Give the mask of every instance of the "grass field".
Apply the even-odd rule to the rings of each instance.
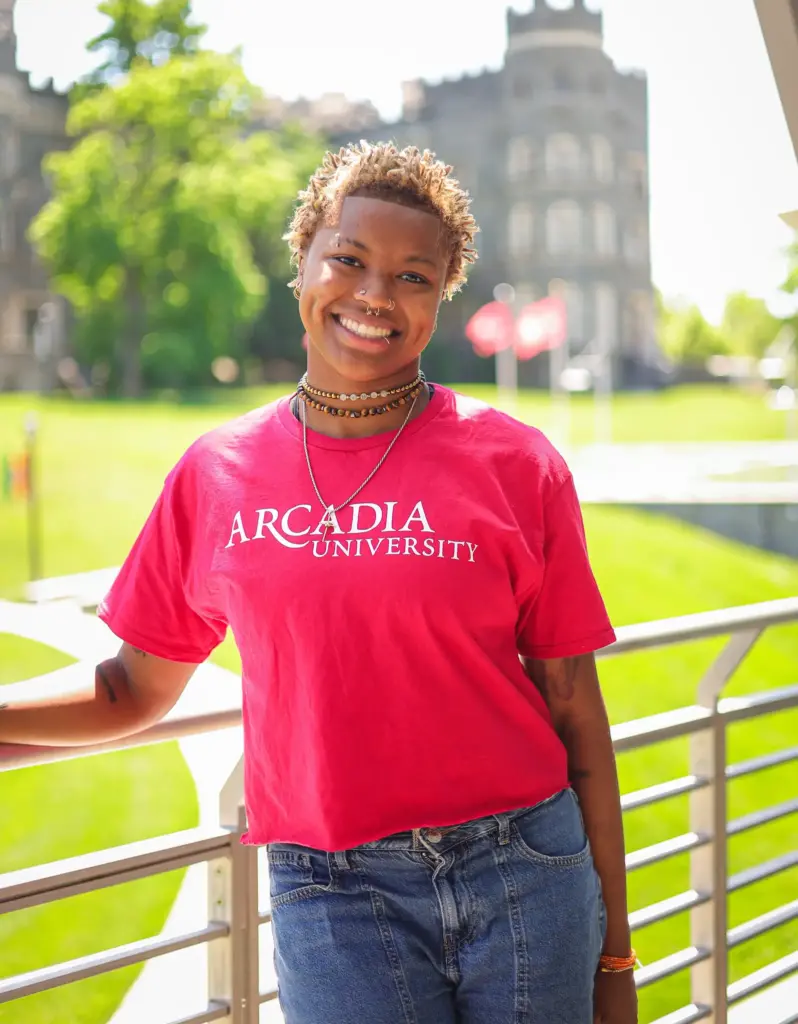
[[[273,394],[231,394],[227,400],[204,406],[45,403],[16,396],[0,397],[0,453],[15,446],[26,410],[37,409],[42,429],[41,476],[44,499],[44,571],[50,576],[120,563],[172,463],[199,433]],[[6,821],[12,822],[14,841],[0,845],[0,871],[191,824],[196,813],[186,773],[173,747],[104,757],[109,771],[98,772],[92,760],[5,775],[0,799],[1,835],[6,839]],[[690,526],[628,510],[589,507],[586,520],[594,566],[615,623],[622,624],[798,594],[798,562],[743,547]],[[158,929],[178,880],[168,879],[157,889],[98,894],[82,908],[55,907],[32,949],[28,922],[12,938],[0,918],[0,973],[11,973],[67,956],[112,942],[127,941]],[[619,441],[773,439],[784,437],[784,415],[771,411],[760,396],[687,389],[655,396],[625,395],[615,401],[615,436]],[[618,722],[692,702],[699,677],[721,645],[713,640],[604,661],[602,675],[612,720]],[[121,973],[67,989],[52,1002],[28,1000],[0,1022],[101,1024],[131,978]],[[767,632],[729,688],[732,693],[751,692],[797,681],[798,626]],[[25,577],[24,509],[0,504],[0,596],[18,597]],[[646,752],[620,758],[623,789],[630,790],[686,772],[686,745],[674,742]],[[787,766],[731,784],[730,813],[735,816],[795,796],[794,768]],[[737,760],[794,743],[798,716],[782,714],[758,726],[737,725],[730,736],[731,758]],[[788,819],[734,839],[730,845],[731,870],[736,871],[794,847],[795,825]],[[630,850],[687,830],[686,799],[631,814],[626,821]],[[633,909],[689,888],[687,856],[630,876]],[[734,895],[731,901],[732,925],[779,905],[798,885],[798,869]],[[798,928],[793,922],[732,954],[732,976],[737,977],[798,946]],[[53,655],[0,637],[0,683],[44,670]],[[678,917],[638,934],[638,950],[646,962],[689,944],[687,919]],[[641,1021],[645,1023],[688,1001],[687,979],[680,976],[643,995]],[[574,402],[574,443],[591,440],[592,411],[588,402]],[[543,397],[522,396],[518,415],[546,428],[547,408]],[[236,670],[236,649],[227,640],[214,659]],[[73,798],[84,810],[78,817],[68,805]],[[65,921],[81,930],[71,938]],[[157,786],[167,773],[173,786]]]

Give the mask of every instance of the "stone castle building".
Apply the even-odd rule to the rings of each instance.
[[[465,292],[442,310],[436,342],[430,351],[434,372],[455,379],[491,376],[493,366],[473,356],[463,334],[469,315],[490,299],[498,282],[513,284],[519,304],[556,292],[563,295],[568,311],[571,356],[612,351],[616,384],[646,383],[656,378],[661,359],[655,338],[649,238],[649,204],[647,82],[642,72],[621,73],[603,50],[603,14],[588,9],[581,0],[564,9],[539,0],[528,13],[507,12],[508,45],[502,69],[432,85],[417,80],[405,86],[401,121],[372,126],[365,137],[432,149],[447,162],[474,197],[474,211],[481,228],[478,243],[480,254]],[[543,382],[547,374],[544,356],[521,366],[521,382]],[[354,126],[333,139],[340,144],[361,137]]]
[[[480,256],[463,294],[444,306],[426,366],[438,379],[492,379],[493,363],[474,356],[464,334],[466,321],[479,306],[491,300],[497,283],[512,283],[519,305],[553,292],[564,296],[569,316],[569,352],[575,361],[611,351],[615,385],[646,383],[656,378],[661,361],[655,338],[649,236],[647,83],[644,74],[619,72],[603,49],[603,16],[576,0],[566,9],[538,0],[528,13],[507,12],[508,44],[503,68],[438,84],[406,83],[401,120],[383,124],[370,102],[352,103],[334,93],[315,101],[269,101],[254,119],[263,123],[291,120],[324,132],[336,145],[366,137],[433,149],[450,164],[474,198],[474,211],[482,230],[478,240]],[[36,89],[17,67],[13,0],[0,0],[0,389],[48,386],[64,348],[66,305],[48,292],[46,276],[26,238],[27,227],[48,197],[40,163],[47,152],[65,147],[66,96],[47,86]],[[545,354],[520,367],[521,383],[546,383],[548,372]]]
[[[52,382],[56,363],[65,337],[66,303],[49,293],[47,277],[26,237],[27,227],[49,197],[41,168],[42,159],[48,152],[67,147],[65,123],[68,98],[54,90],[51,84],[33,88],[27,75],[17,69],[14,23],[15,0],[0,0],[0,390],[46,386]]]

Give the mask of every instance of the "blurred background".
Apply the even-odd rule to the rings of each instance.
[[[444,307],[424,363],[428,376],[484,398],[546,431],[567,455],[576,477],[597,577],[618,626],[798,596],[798,214],[798,164],[758,13],[791,9],[786,0],[716,0],[541,0],[510,5],[503,1],[406,0],[401,6],[354,0],[276,4],[247,0],[0,0],[0,693],[89,658],[110,643],[92,613],[178,457],[201,432],[290,391],[305,360],[283,233],[297,194],[327,148],[367,138],[430,148],[446,161],[473,196],[480,256],[464,292]],[[204,785],[185,745],[169,744],[5,772],[0,787],[0,871],[8,872],[192,827],[199,821]],[[186,889],[182,870],[0,916],[0,980],[158,933]],[[614,724],[692,704],[698,682],[721,648],[714,638],[628,655],[601,666]],[[134,966],[12,1002],[0,1001],[1,1024],[95,1024],[158,1021],[137,995],[149,974]],[[794,823],[776,819],[729,842],[734,870],[786,855],[785,871],[731,896],[730,922],[772,912],[798,884]],[[728,687],[732,696],[796,682],[798,624],[769,629]],[[796,901],[765,936],[731,951],[731,977],[740,978],[798,949]],[[687,741],[620,757],[625,791],[653,785],[688,768]],[[794,744],[798,712],[733,726],[730,752],[743,759]],[[684,853],[631,876],[633,909],[667,898],[690,884],[690,855]],[[689,826],[687,796],[626,816],[631,850]],[[674,915],[643,930],[636,945],[645,961],[657,960],[690,942],[689,920]],[[677,972],[642,993],[641,1022],[655,1021],[690,998],[689,971]],[[763,775],[730,787],[730,814],[746,814],[762,804]],[[795,764],[781,760],[765,776],[768,795],[795,800]],[[212,658],[232,694],[241,663],[230,638]]]

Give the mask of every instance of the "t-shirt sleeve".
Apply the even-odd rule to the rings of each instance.
[[[539,586],[522,601],[519,619],[518,649],[523,656],[541,659],[569,657],[591,652],[615,642],[615,635],[589,561],[582,514],[571,473],[566,476],[543,507],[543,574]]]
[[[98,615],[120,639],[155,656],[175,661],[200,664],[225,637],[226,624],[211,591],[207,573],[202,564],[202,530],[199,524],[201,502],[184,458],[167,477],[164,487],[109,592],[98,607]]]

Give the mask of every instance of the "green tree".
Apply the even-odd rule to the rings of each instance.
[[[278,133],[257,132],[247,135],[251,105],[257,94],[236,58],[202,50],[190,56],[173,56],[161,65],[136,61],[121,83],[85,95],[71,109],[67,130],[79,139],[70,151],[50,155],[46,167],[53,184],[53,197],[33,223],[30,236],[54,278],[54,286],[69,299],[85,322],[81,337],[91,338],[95,358],[100,332],[90,325],[118,322],[120,331],[106,340],[106,356],[125,395],[139,395],[143,382],[178,386],[206,381],[215,355],[241,356],[248,328],[264,304],[267,282],[254,257],[260,238],[280,238],[288,208],[301,183],[302,162]]]
[[[720,330],[729,351],[734,354],[761,358],[774,340],[782,327],[783,322],[771,313],[764,299],[751,296],[745,292],[736,292],[729,295],[726,302]]]
[[[135,63],[146,63],[158,67],[172,57],[196,53],[207,30],[206,26],[192,22],[192,0],[158,0],[154,3],[148,3],[143,0],[103,0],[98,6],[99,12],[107,16],[110,22],[105,30],[86,45],[88,50],[104,58],[100,64],[84,81],[84,85],[93,86],[113,84],[130,71]]]
[[[696,305],[680,306],[669,306],[658,292],[655,297],[658,316],[658,335],[661,348],[673,362],[678,364],[701,365],[712,355],[725,354],[728,350],[725,341],[718,329],[709,323]]]
[[[790,295],[798,296],[798,232],[797,232],[788,251],[788,275],[784,282],[781,286],[781,290]],[[798,335],[798,311],[788,321],[793,327]]]

